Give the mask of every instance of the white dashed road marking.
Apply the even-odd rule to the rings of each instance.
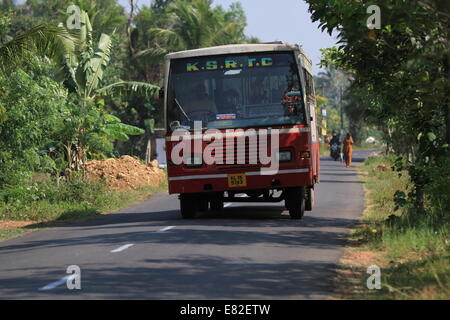
[[[111,253],[117,253],[125,250],[135,245],[133,244],[126,244],[128,245],[124,245],[116,249],[111,251]]]
[[[175,228],[175,226],[170,226],[166,227],[157,231],[158,233],[162,233],[170,230]]]
[[[53,289],[63,284],[67,283],[67,281],[71,281],[77,275],[68,275],[55,282],[48,284],[48,285],[38,289],[40,291],[48,291]]]

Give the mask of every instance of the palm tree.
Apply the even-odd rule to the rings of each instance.
[[[153,28],[149,31],[167,47],[173,50],[186,50],[225,44],[246,42],[244,34],[245,20],[228,17],[221,12],[211,9],[212,0],[198,0],[188,1],[176,0],[169,10],[170,14],[171,25],[168,29],[158,28]]]
[[[0,41],[0,72],[5,72],[16,67],[28,59],[30,56],[35,55],[47,56],[51,58],[57,58],[63,56],[68,52],[73,51],[75,46],[75,39],[64,27],[57,27],[46,24],[40,24],[15,37],[7,37],[4,41]]]

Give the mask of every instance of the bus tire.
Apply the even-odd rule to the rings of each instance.
[[[224,203],[223,201],[214,199],[214,200],[211,201],[211,210],[217,212],[222,211],[224,207]]]
[[[181,194],[180,197],[180,208],[181,214],[184,219],[192,219],[196,217],[197,207],[197,199],[194,195],[188,194]]]
[[[198,202],[198,211],[203,212],[207,212],[209,208],[209,201],[206,199],[199,199]]]
[[[306,196],[305,211],[312,211],[314,207],[315,203],[315,193],[313,187],[309,187],[306,192]]]
[[[305,187],[299,187],[297,188],[291,188],[286,190],[286,199],[285,197],[286,206],[292,219],[298,220],[303,218],[305,210],[306,205],[305,192]]]

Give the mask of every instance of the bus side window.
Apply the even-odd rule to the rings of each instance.
[[[312,96],[314,95],[313,82],[313,78],[305,68],[303,68],[305,80],[306,91],[306,95],[308,96]]]

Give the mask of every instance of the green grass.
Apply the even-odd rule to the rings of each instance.
[[[41,183],[25,188],[26,192],[19,188],[2,193],[7,198],[7,202],[0,205],[0,221],[28,221],[33,223],[23,227],[0,229],[0,242],[21,236],[29,232],[66,223],[84,221],[138,203],[153,194],[167,190],[166,182],[159,186],[145,186],[135,190],[127,190],[111,191],[101,182],[88,182],[81,179],[74,182],[57,186],[53,183]]]
[[[450,223],[448,213],[433,207],[433,203],[428,202],[427,214],[417,215],[412,208],[407,206],[395,211],[394,195],[397,190],[407,192],[411,190],[411,186],[407,173],[403,172],[400,178],[396,172],[391,170],[383,171],[380,166],[385,165],[389,168],[393,163],[395,157],[382,157],[368,159],[364,165],[360,167],[361,177],[364,181],[366,190],[366,202],[367,208],[360,225],[351,233],[350,240],[352,245],[347,251],[349,256],[357,256],[362,253],[376,257],[382,273],[382,290],[368,290],[365,286],[367,266],[345,263],[340,267],[341,271],[353,274],[353,278],[341,279],[338,285],[341,298],[358,299],[450,299]]]

